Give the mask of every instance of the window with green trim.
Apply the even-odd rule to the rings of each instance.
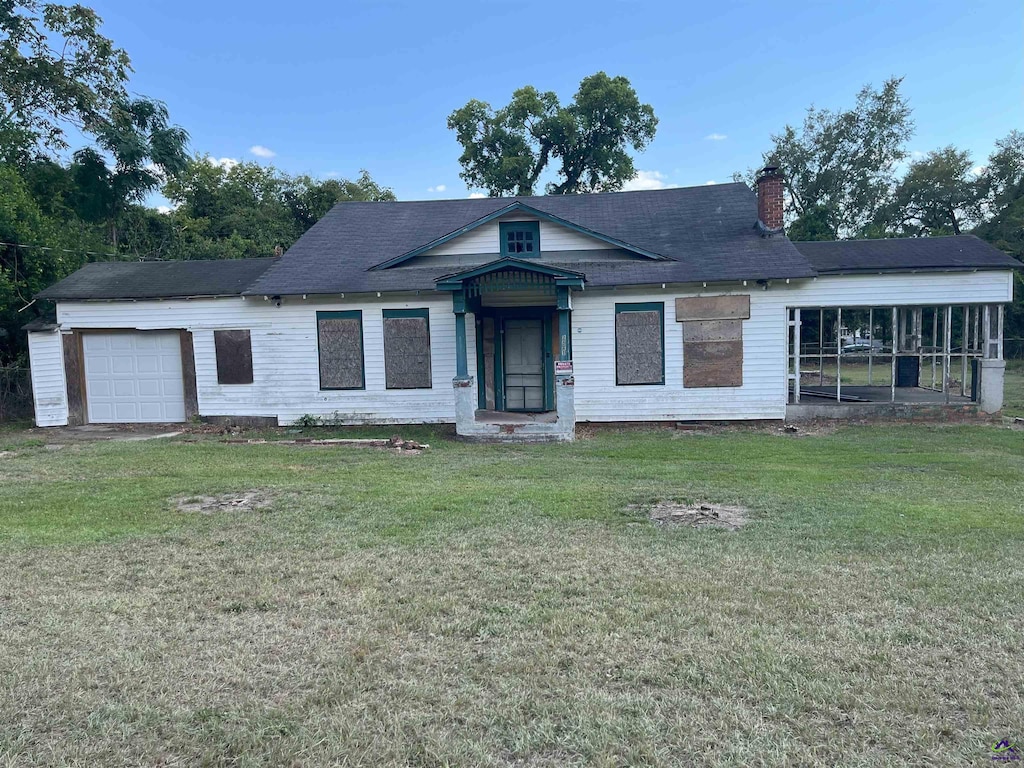
[[[517,258],[534,258],[540,255],[540,241],[539,222],[500,222],[499,227],[502,256]]]
[[[425,309],[383,309],[383,325],[385,365],[385,385],[387,389],[428,389],[432,387],[429,322],[429,310]]]
[[[320,384],[320,390],[351,389],[365,389],[365,377],[363,347],[362,310],[349,310],[347,311],[320,311],[316,313],[318,341]]]
[[[656,385],[665,383],[664,308],[664,302],[624,303],[615,305],[616,385]]]

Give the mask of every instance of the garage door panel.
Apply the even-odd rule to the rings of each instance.
[[[109,368],[111,373],[116,374],[123,374],[132,375],[135,370],[135,362],[132,356],[121,353],[113,353],[109,359],[110,363]]]
[[[85,361],[88,416],[90,422],[168,422],[185,420],[184,397],[179,334],[175,332],[139,332],[135,333],[83,333],[83,346]]]

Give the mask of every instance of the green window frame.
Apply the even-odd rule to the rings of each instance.
[[[400,386],[389,384],[388,345],[386,328],[383,335],[385,363],[385,388],[391,390],[432,389],[432,365],[430,341],[430,329],[429,308],[417,308],[415,309],[382,309],[382,317],[385,322],[389,319],[402,319],[411,318],[424,320],[427,339],[427,346],[425,351],[426,363],[426,383],[418,386]]]
[[[524,259],[539,258],[540,254],[540,226],[538,221],[528,221],[524,222],[499,222],[501,256]]]
[[[346,310],[342,311],[316,311],[318,356],[320,381],[320,390],[324,391],[341,390],[365,390],[365,355],[364,332],[362,317],[362,310]],[[360,370],[360,384],[356,386],[330,386],[324,384],[323,351],[322,346],[321,321],[334,319],[358,320],[359,328]]]
[[[640,303],[615,303],[616,326],[615,331],[615,352],[616,386],[657,386],[665,384],[665,333],[664,302],[644,302]],[[621,382],[619,375],[619,360],[620,354],[617,322],[619,314],[634,312],[653,312],[659,313],[659,332],[661,348],[661,364],[660,379],[656,381],[636,382]]]

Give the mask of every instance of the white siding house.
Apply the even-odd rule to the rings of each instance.
[[[310,415],[341,424],[454,423],[466,437],[568,438],[576,422],[784,419],[800,380],[799,328],[794,331],[795,308],[884,307],[912,330],[920,306],[947,307],[965,307],[961,329],[966,339],[970,322],[997,327],[1001,305],[1012,301],[1012,261],[970,237],[910,247],[914,268],[902,268],[896,240],[844,260],[843,250],[810,260],[760,218],[757,200],[739,184],[715,188],[507,202],[474,200],[437,204],[341,204],[280,259],[241,263],[93,264],[40,295],[56,302],[55,325],[28,333],[38,425],[49,426],[88,421],[101,384],[106,399],[149,396],[132,382],[148,364],[137,352],[148,334],[162,332],[163,348],[180,338],[183,387],[149,394],[176,400],[147,411],[205,418],[258,418],[285,425]],[[127,334],[121,359],[108,349],[102,362],[92,358],[98,335]],[[994,331],[984,331],[986,361],[994,371],[999,356]],[[379,248],[347,251],[349,241],[369,236],[380,238]],[[99,364],[122,373],[89,378]],[[834,356],[843,354],[840,322]],[[330,388],[332,380],[350,381],[346,388]]]

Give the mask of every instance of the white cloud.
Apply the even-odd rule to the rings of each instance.
[[[220,167],[226,170],[230,170],[240,163],[237,159],[227,157],[217,158],[208,156],[204,159],[211,165],[216,167]]]
[[[474,192],[467,196],[471,199],[476,199],[485,198],[488,196],[484,193],[478,192]]]
[[[717,182],[714,180],[709,180],[704,183],[705,186],[710,185],[715,185]]]
[[[262,145],[255,145],[249,148],[250,153],[258,157],[267,159],[275,157],[276,153],[272,150]]]
[[[971,174],[975,176],[975,177],[979,177],[985,173],[987,169],[987,166],[977,165],[971,168]]]
[[[167,214],[171,213],[174,209],[172,206],[164,205],[160,205],[155,209],[161,214]]]
[[[439,184],[439,185],[428,187],[427,191],[433,193],[441,193],[445,192],[447,188],[445,184]]]
[[[716,141],[722,141],[727,139],[727,135],[721,133],[713,132],[705,137],[705,140]]]
[[[622,188],[623,191],[635,191],[664,189],[677,186],[668,182],[666,175],[656,171],[639,170],[634,178],[624,184]]]

